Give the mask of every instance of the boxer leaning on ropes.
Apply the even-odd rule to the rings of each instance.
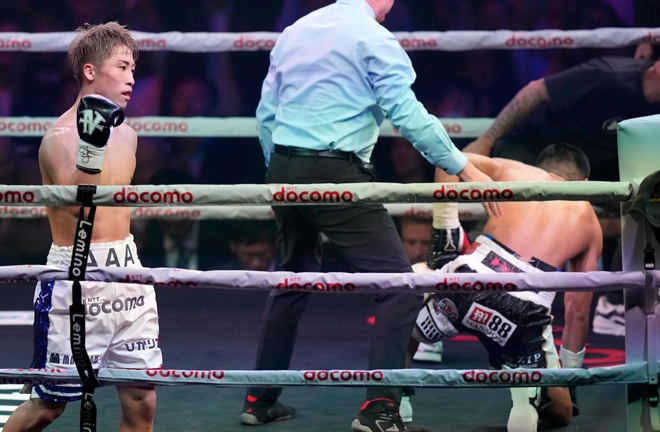
[[[489,218],[480,236],[471,245],[459,222],[456,203],[439,203],[434,206],[434,240],[428,262],[415,265],[414,271],[436,271],[448,273],[558,272],[568,264],[570,270],[582,272],[597,270],[597,263],[602,250],[602,231],[593,208],[588,202],[576,201],[503,202],[503,216]],[[475,334],[488,351],[491,366],[496,369],[521,368],[557,368],[562,366],[553,341],[551,307],[555,292],[510,291],[506,292],[434,294],[428,298],[417,320],[413,338],[428,343],[465,332]],[[465,153],[473,164],[496,181],[585,181],[591,168],[583,152],[572,145],[556,144],[548,147],[539,156],[536,167],[510,160]],[[564,426],[574,414],[569,391],[564,387],[536,388],[511,387],[513,403],[508,422],[508,432],[536,432],[539,418],[551,426]],[[582,352],[585,343],[592,292],[565,292],[566,313],[563,346],[575,352]],[[438,169],[436,181],[456,181]]]

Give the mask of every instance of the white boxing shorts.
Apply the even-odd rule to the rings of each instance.
[[[559,368],[559,360],[552,333],[550,309],[555,296],[554,292],[538,292],[523,291],[519,292],[464,293],[434,294],[428,297],[423,308],[417,318],[413,336],[422,342],[430,343],[465,332],[476,335],[488,351],[491,365],[499,370],[503,367]],[[467,252],[436,271],[443,273],[501,273],[505,272],[530,273],[559,270],[538,260],[524,261],[512,251],[488,236],[482,235],[477,238]],[[430,271],[423,263],[412,266],[415,272]]]
[[[86,312],[86,349],[94,368],[162,369],[162,356],[158,341],[159,335],[158,313],[154,288],[150,285],[88,281],[81,283],[82,297]],[[70,330],[69,307],[72,302],[72,281],[42,281],[36,287],[34,303],[34,354],[32,368],[76,369],[70,345]],[[88,267],[141,267],[133,237],[129,236],[126,240],[104,243],[92,243],[88,260]],[[33,386],[31,396],[59,402],[67,402],[80,399],[82,387],[76,384],[65,385]],[[71,264],[72,247],[60,247],[52,244],[46,264],[67,267]]]

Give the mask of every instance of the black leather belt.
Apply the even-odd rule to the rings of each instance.
[[[334,150],[315,150],[293,147],[278,145],[274,145],[274,152],[284,155],[291,156],[316,157],[333,158],[346,160],[358,161],[359,159],[354,153]]]

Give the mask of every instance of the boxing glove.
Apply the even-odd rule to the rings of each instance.
[[[124,112],[121,107],[105,97],[94,94],[82,96],[77,108],[77,128],[80,139],[76,168],[91,174],[101,173],[103,163],[103,159],[107,144],[112,134],[113,127],[119,126],[124,120]]]
[[[427,262],[428,267],[433,270],[441,268],[446,264],[465,252],[470,247],[470,239],[460,224],[458,228],[433,228],[431,242],[428,253]]]

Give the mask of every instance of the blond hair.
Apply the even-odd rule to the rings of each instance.
[[[113,21],[103,24],[94,25],[86,24],[80,27],[76,30],[77,34],[71,44],[68,51],[68,57],[73,70],[73,75],[80,86],[83,82],[83,68],[84,64],[89,63],[99,67],[102,63],[113,55],[117,47],[124,46],[131,50],[133,59],[137,61],[138,53],[138,47],[135,39],[127,28]]]

